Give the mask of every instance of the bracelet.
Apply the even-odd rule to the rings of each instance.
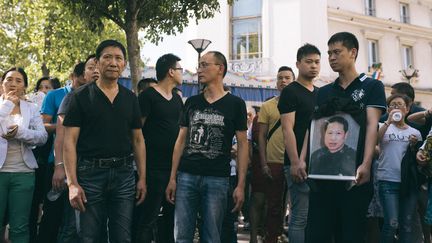
[[[64,166],[64,163],[62,162],[57,162],[59,163],[55,163],[55,166]]]

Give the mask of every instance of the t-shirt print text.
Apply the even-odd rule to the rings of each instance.
[[[219,112],[210,108],[203,111],[197,110],[191,114],[190,124],[189,145],[189,149],[188,153],[200,153],[209,159],[213,159],[223,154],[222,153],[223,141],[224,137],[223,133],[224,129],[224,116]]]
[[[409,136],[403,135],[404,134],[400,134],[390,133],[392,134],[388,134],[388,141],[392,141],[405,142],[409,142]]]

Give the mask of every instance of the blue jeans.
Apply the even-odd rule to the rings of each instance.
[[[87,203],[85,204],[86,210],[79,215],[80,225],[79,237],[82,243],[99,243],[101,235],[101,226],[106,224],[108,218],[109,243],[127,243],[131,242],[131,237],[132,217],[136,192],[135,187],[135,183],[134,172],[132,164],[114,168],[102,168],[94,167],[93,164],[86,161],[80,160],[77,167],[78,182],[85,192]]]
[[[396,182],[383,181],[379,181],[378,184],[380,199],[383,208],[384,218],[384,223],[382,228],[381,239],[381,243],[393,243],[395,234],[398,228],[399,230],[399,243],[409,243],[414,242],[413,231],[414,220],[416,211],[417,197],[418,193],[414,192],[404,197],[400,196],[400,183]]]
[[[180,243],[192,243],[193,241],[197,217],[197,213],[200,213],[202,217],[202,225],[200,239],[200,243],[220,243],[221,230],[223,221],[227,207],[229,184],[229,177],[219,177],[195,175],[183,172],[179,172],[177,176],[177,184],[175,204],[175,223],[174,230],[175,242]]]
[[[305,230],[307,223],[308,212],[309,202],[309,192],[310,190],[308,185],[306,182],[298,183],[293,182],[290,173],[290,165],[284,166],[284,170],[291,201],[290,218],[288,230],[288,237],[290,243],[305,243]]]

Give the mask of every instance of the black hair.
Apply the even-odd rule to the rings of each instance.
[[[3,73],[1,80],[1,84],[5,79],[6,75],[10,72],[14,71],[18,72],[23,76],[24,86],[27,87],[28,87],[28,78],[26,73],[23,68],[19,67],[13,67],[4,72],[4,75]]]
[[[50,81],[50,78],[48,77],[44,77],[40,78],[37,82],[34,90],[34,92],[38,92],[39,91],[39,87],[42,82],[43,81],[48,80],[46,81]]]
[[[86,59],[84,63],[87,64],[88,61],[92,59],[95,59],[96,57],[96,55],[94,54],[90,54],[92,55],[89,55]]]
[[[97,47],[96,50],[96,55],[95,53],[96,59],[98,59],[99,60],[101,56],[104,49],[108,47],[115,47],[119,48],[122,51],[125,61],[127,57],[126,54],[126,50],[124,46],[119,42],[115,40],[110,39],[102,41]]]
[[[354,48],[358,51],[357,52],[355,59],[356,59],[358,54],[359,48],[359,44],[358,40],[355,35],[349,32],[339,32],[332,35],[327,44],[329,45],[332,44],[339,42],[341,42],[343,46],[350,50]]]
[[[223,77],[225,77],[225,74],[226,76],[228,65],[227,67],[227,62],[226,58],[221,52],[217,51],[210,51],[207,53],[212,53],[216,59],[217,61],[222,62],[218,64],[222,64],[224,66],[224,70]]]
[[[329,124],[331,123],[335,123],[335,122],[343,125],[343,126],[345,133],[348,131],[349,127],[348,123],[346,119],[340,116],[335,116],[333,117],[332,117],[326,121],[325,122],[324,127],[324,131],[326,131]]]
[[[403,99],[407,108],[409,108],[411,106],[412,100],[409,96],[399,93],[395,94],[394,94],[387,98],[386,102],[388,107],[391,102],[391,101],[397,98],[399,98]]]
[[[79,63],[75,65],[73,72],[73,76],[74,75],[77,77],[82,76],[84,75],[85,67],[85,63],[83,62],[79,62]]]
[[[407,96],[413,101],[415,100],[415,93],[414,89],[409,83],[405,82],[400,82],[392,85],[391,88],[396,90],[397,93],[406,95]]]
[[[278,73],[284,71],[290,71],[292,73],[294,81],[295,79],[295,74],[292,68],[287,66],[282,66],[278,69]]]
[[[53,77],[49,79],[51,83],[51,86],[54,88],[52,89],[57,89],[61,87],[61,85],[60,81],[57,77]]]
[[[300,62],[302,58],[303,58],[311,54],[316,54],[320,56],[321,56],[321,53],[317,47],[311,44],[307,43],[298,49],[297,54],[297,61]]]
[[[176,63],[181,60],[180,58],[173,54],[169,53],[162,56],[157,60],[155,70],[156,68],[156,76],[158,81],[160,81],[164,79],[167,75],[168,71],[173,68],[176,68]]]
[[[145,78],[141,79],[137,84],[137,88],[138,92],[139,93],[146,89],[150,83],[156,83],[157,85],[158,81],[156,79],[152,78]]]

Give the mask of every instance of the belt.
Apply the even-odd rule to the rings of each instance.
[[[101,158],[102,159],[94,158],[85,158],[85,157],[80,159],[81,161],[85,161],[87,163],[92,163],[94,167],[103,168],[115,168],[128,165],[131,165],[133,160],[133,155],[127,155],[129,156],[121,157]]]

